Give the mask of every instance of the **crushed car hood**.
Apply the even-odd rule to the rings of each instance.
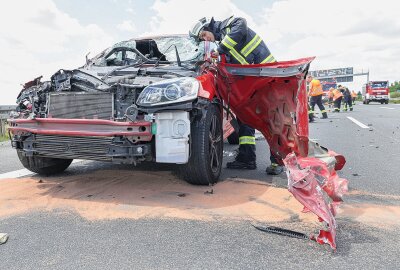
[[[245,65],[228,64],[223,61],[218,66],[217,82],[220,94],[242,123],[247,124],[260,131],[269,143],[272,154],[287,168],[288,184],[288,189],[298,201],[304,205],[304,211],[310,211],[317,215],[320,221],[325,221],[328,230],[322,230],[311,238],[320,243],[327,243],[335,250],[336,224],[335,218],[336,208],[342,200],[342,196],[347,192],[347,180],[339,177],[336,172],[344,166],[345,158],[309,140],[308,111],[306,88],[306,76],[313,57],[269,64]]]

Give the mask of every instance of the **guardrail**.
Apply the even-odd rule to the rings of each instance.
[[[6,134],[6,130],[7,118],[9,118],[9,113],[14,110],[16,110],[16,105],[0,105],[0,136],[4,136]]]

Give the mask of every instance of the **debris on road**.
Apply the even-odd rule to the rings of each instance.
[[[312,240],[312,238],[303,233],[298,232],[290,230],[277,227],[273,226],[261,226],[252,224],[252,226],[261,231],[266,232],[277,234],[294,238],[310,240]]]
[[[0,245],[6,243],[8,239],[8,234],[6,233],[0,233]]]
[[[213,189],[210,190],[212,191],[208,191],[208,190],[204,192],[204,194],[209,195],[213,194]]]

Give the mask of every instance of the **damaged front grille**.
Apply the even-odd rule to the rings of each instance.
[[[34,134],[20,141],[15,141],[16,147],[24,150],[24,153],[28,156],[36,155],[46,157],[68,159],[83,159],[103,161],[112,161],[113,163],[124,164],[135,164],[146,159],[151,157],[151,145],[145,144],[134,144],[127,139],[122,137],[94,137],[72,136],[48,135]]]
[[[48,115],[53,118],[72,119],[102,119],[109,120],[113,118],[113,93],[104,93],[94,92],[90,93],[86,92],[60,92],[58,93],[51,93],[49,96]]]
[[[35,135],[35,138],[33,142],[33,150],[43,156],[52,157],[59,157],[75,159],[83,159],[102,160],[106,161],[111,160],[111,156],[108,157],[109,149],[113,142],[111,137],[70,137],[66,136],[44,135]]]

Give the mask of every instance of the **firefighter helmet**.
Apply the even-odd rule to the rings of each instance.
[[[209,21],[205,18],[207,17],[203,17],[193,25],[193,26],[189,31],[189,35],[197,40],[199,39],[199,34],[202,29],[209,24]]]

